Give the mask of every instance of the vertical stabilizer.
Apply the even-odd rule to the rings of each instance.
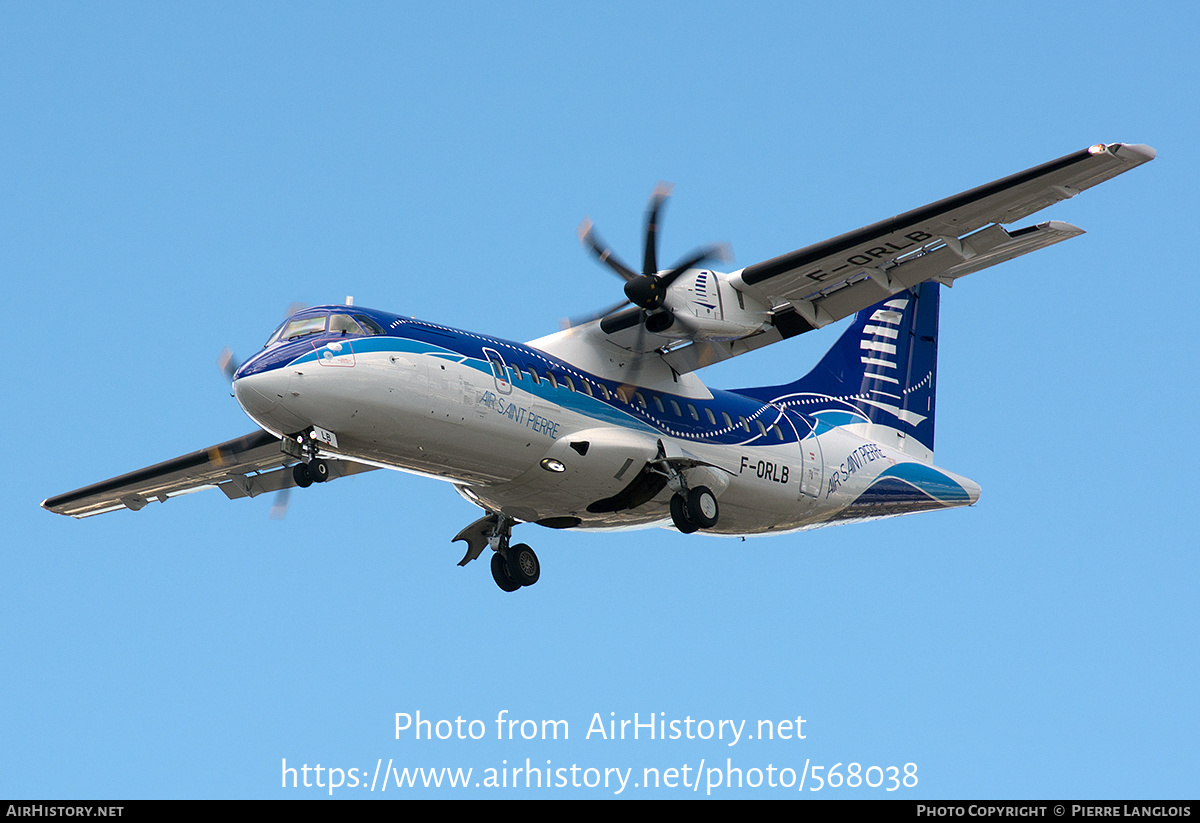
[[[811,372],[791,384],[736,390],[740,393],[789,408],[814,418],[819,431],[832,426],[844,426],[870,439],[898,448],[921,460],[933,459],[938,325],[940,285],[928,281],[908,291],[901,292],[858,313],[853,322]]]

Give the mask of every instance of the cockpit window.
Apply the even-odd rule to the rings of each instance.
[[[288,323],[280,336],[280,340],[285,342],[306,336],[323,332],[326,324],[326,317],[322,316],[312,317],[294,320]]]
[[[361,315],[355,315],[355,318],[365,331],[366,335],[381,335],[385,334],[384,329],[377,323],[367,316]]]
[[[308,336],[326,332],[327,322],[329,332],[346,336],[363,336],[386,335],[385,330],[377,322],[362,314],[334,313],[330,315],[319,315],[287,320],[273,333],[263,348],[282,342],[287,342]]]
[[[278,327],[277,327],[263,347],[264,349],[270,346],[277,341],[286,324],[286,321]]]
[[[365,335],[363,328],[357,321],[348,315],[344,314],[333,314],[330,318],[329,331],[332,333],[340,333],[348,335]]]

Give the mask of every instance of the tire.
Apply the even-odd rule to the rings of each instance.
[[[709,529],[716,525],[719,515],[719,508],[715,496],[710,489],[704,486],[698,486],[688,491],[687,506],[687,512],[701,529]]]
[[[313,481],[318,483],[325,482],[330,479],[330,472],[328,464],[322,459],[313,459],[308,465]]]
[[[692,520],[684,499],[682,495],[678,494],[674,494],[671,498],[670,503],[670,510],[672,519],[675,526],[678,531],[684,534],[690,534],[698,530],[699,524]]]
[[[495,581],[499,588],[506,592],[513,592],[520,588],[521,584],[512,579],[509,575],[506,561],[503,555],[498,552],[494,552],[491,561],[491,570]]]
[[[308,465],[303,463],[298,463],[293,468],[292,472],[295,485],[301,488],[306,488],[313,484],[313,478],[310,472]]]
[[[508,548],[508,573],[510,578],[523,586],[530,586],[536,583],[540,577],[540,563],[536,554],[531,547],[526,544],[517,544]]]

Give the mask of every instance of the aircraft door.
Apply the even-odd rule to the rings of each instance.
[[[506,364],[501,354],[492,348],[483,347],[483,354],[490,365],[497,392],[504,395],[511,394],[513,389]]]
[[[807,437],[803,433],[798,444],[801,456],[800,500],[819,497],[823,486],[823,473],[824,468],[823,457],[820,443],[814,433],[810,433]]]

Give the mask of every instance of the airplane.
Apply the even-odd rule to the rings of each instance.
[[[583,246],[624,281],[624,301],[556,333],[523,344],[352,304],[295,310],[272,332],[262,350],[231,370],[233,394],[259,431],[46,500],[44,509],[78,518],[143,506],[215,485],[231,500],[323,482],[384,467],[445,480],[484,513],[452,539],[467,544],[462,566],[489,550],[492,576],[507,593],[538,582],[542,565],[531,546],[511,542],[513,527],[529,522],[553,529],[665,527],[728,537],[776,533],[975,504],[981,487],[933,464],[940,290],[958,278],[1084,233],[1069,223],[1049,221],[1009,230],[1005,226],[1155,158],[1149,145],[1099,144],[825,241],[726,274],[707,265],[723,256],[722,247],[704,246],[664,271],[657,264],[657,233],[669,189],[661,184],[649,200],[641,272],[621,262],[586,219],[579,232]],[[696,370],[816,330],[853,315],[853,320],[811,372],[788,383],[723,391],[705,387]]]

